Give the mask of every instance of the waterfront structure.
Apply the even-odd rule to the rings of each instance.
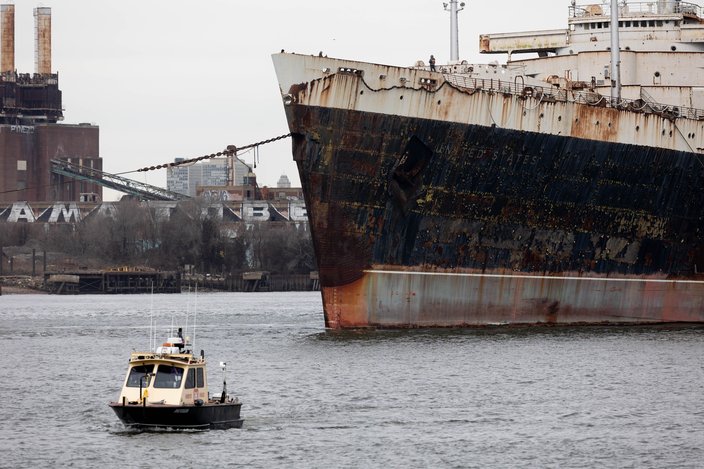
[[[426,66],[398,67],[308,55],[277,53],[273,58],[305,198],[320,276],[327,328],[465,326],[495,324],[544,324],[704,322],[704,194],[698,189],[704,179],[704,82],[699,65],[704,57],[704,17],[700,5],[678,1],[637,2],[612,0],[610,13],[602,4],[570,4],[567,29],[481,35],[480,42],[483,53],[508,53],[508,63],[472,64],[457,60],[433,70]],[[519,59],[524,52],[537,53],[537,58]]]

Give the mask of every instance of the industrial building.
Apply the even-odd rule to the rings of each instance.
[[[35,28],[35,73],[18,73],[15,67],[15,5],[3,4],[0,8],[0,202],[29,201],[98,201],[102,199],[102,187],[91,182],[78,180],[52,173],[51,160],[66,160],[87,168],[102,170],[102,160],[99,156],[99,128],[95,125],[82,123],[75,125],[63,124],[63,106],[58,74],[51,71],[51,9],[46,7],[34,8]]]

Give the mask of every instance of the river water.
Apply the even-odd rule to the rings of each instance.
[[[175,295],[78,296],[10,295],[0,296],[0,339],[4,353],[0,387],[0,467],[12,467],[318,467],[703,467],[704,459],[704,327],[567,328],[385,331],[332,333],[324,331],[320,293],[203,293]],[[163,340],[170,323],[192,323],[196,312],[195,348],[207,352],[211,392],[220,392],[222,375],[216,363],[228,361],[228,388],[242,399],[243,429],[191,433],[126,431],[106,404],[118,396],[131,350],[148,348],[150,315],[159,325],[158,340]]]

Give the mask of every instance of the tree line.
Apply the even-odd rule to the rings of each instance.
[[[311,239],[306,224],[266,221],[254,223],[225,222],[209,214],[206,203],[201,200],[181,201],[169,217],[162,219],[148,205],[127,199],[115,204],[116,209],[112,214],[93,213],[77,224],[0,223],[0,247],[17,246],[35,249],[39,251],[57,252],[95,266],[111,267],[120,266],[153,268],[159,270],[178,270],[192,265],[197,273],[228,274],[254,270],[268,271],[275,274],[306,274],[316,269]]]

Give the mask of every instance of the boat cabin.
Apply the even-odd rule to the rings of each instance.
[[[129,362],[129,366],[126,378],[117,402],[133,404],[198,405],[208,400],[208,390],[204,355],[194,357],[181,337],[171,337],[161,346],[156,348],[156,352],[132,352]]]

